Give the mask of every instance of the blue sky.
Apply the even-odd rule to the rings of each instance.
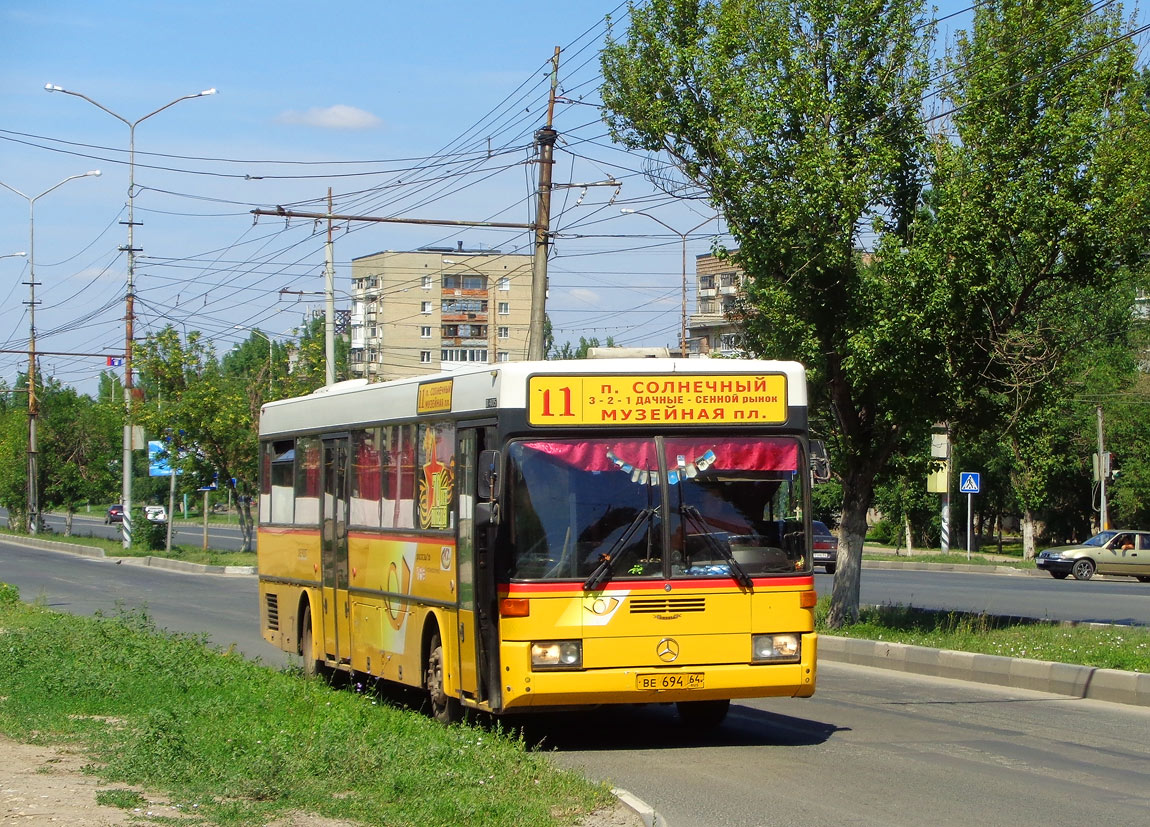
[[[80,98],[44,91],[48,82],[88,96],[131,121],[178,97],[214,86],[217,95],[184,101],[141,123],[136,130],[136,234],[139,337],[166,324],[206,333],[222,352],[253,327],[283,338],[320,299],[283,301],[279,289],[322,290],[323,234],[308,222],[252,218],[251,208],[285,203],[320,212],[328,186],[334,189],[337,213],[530,222],[534,167],[525,163],[532,132],[544,123],[548,64],[555,46],[562,46],[561,89],[570,101],[557,108],[556,183],[623,181],[622,190],[605,187],[556,191],[553,229],[561,230],[550,267],[552,288],[548,308],[561,342],[591,335],[633,345],[671,345],[679,338],[680,240],[643,216],[620,216],[620,207],[647,210],[683,231],[709,217],[706,208],[669,205],[638,175],[644,159],[610,147],[595,107],[604,14],[625,12],[616,1],[571,3],[346,2],[328,6],[294,0],[175,3],[128,0],[7,0],[0,4],[0,181],[33,196],[68,176],[99,167],[103,176],[71,181],[35,203],[38,349],[42,351],[121,352],[124,337],[125,241],[128,127]],[[359,224],[337,233],[337,290],[349,290],[350,259],[381,250],[457,244],[530,252],[526,233]],[[27,347],[27,261],[0,257],[0,350]],[[28,249],[28,202],[0,189],[0,255]],[[43,356],[40,370],[90,393],[103,364],[98,358]],[[27,358],[0,352],[0,376],[11,384]],[[471,175],[460,175],[463,161],[484,152],[489,140],[498,153]],[[708,224],[687,245],[693,286],[693,256],[709,249]],[[947,1],[942,13],[968,5]],[[948,34],[962,18],[943,24]]]

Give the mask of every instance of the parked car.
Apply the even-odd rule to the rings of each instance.
[[[159,523],[163,523],[167,521],[166,507],[160,505],[148,505],[144,507],[145,516],[150,522]]]
[[[124,516],[124,507],[120,504],[114,504],[109,506],[105,515],[105,524],[122,523]]]
[[[1065,579],[1069,574],[1079,580],[1089,580],[1096,572],[1107,575],[1122,575],[1135,577],[1142,582],[1150,582],[1150,531],[1120,529],[1101,531],[1082,544],[1043,550],[1036,559],[1037,568],[1048,572],[1057,579]]]
[[[838,539],[836,535],[831,532],[822,521],[812,521],[813,537],[813,565],[822,565],[827,574],[834,574],[837,563]]]

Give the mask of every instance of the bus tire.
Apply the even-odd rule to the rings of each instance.
[[[314,647],[314,636],[310,605],[305,603],[303,609],[299,642],[299,651],[302,661],[302,671],[307,678],[315,678],[321,674],[320,662],[313,657]]]
[[[729,698],[721,700],[697,701],[681,701],[676,704],[677,710],[681,723],[685,726],[695,729],[710,729],[719,726],[725,718],[729,710],[730,702]]]
[[[431,638],[425,680],[425,688],[428,693],[432,717],[444,724],[457,723],[462,717],[462,707],[458,699],[447,695],[444,685],[444,655],[440,637],[437,631]]]

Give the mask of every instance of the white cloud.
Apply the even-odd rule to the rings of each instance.
[[[305,111],[290,110],[281,114],[277,120],[282,123],[310,126],[327,129],[357,130],[374,128],[382,123],[381,119],[369,112],[352,106],[338,104],[324,108],[312,108]]]
[[[581,288],[574,288],[567,291],[570,298],[588,305],[597,307],[604,304],[602,295],[592,290]]]

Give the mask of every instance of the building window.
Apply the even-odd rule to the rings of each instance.
[[[509,362],[509,353],[502,351],[497,353],[497,360],[500,362]]]
[[[498,302],[498,315],[510,315],[509,303],[507,302]]]
[[[509,281],[509,277],[504,276],[499,279],[498,284],[498,289],[502,291],[509,291],[510,287]]]
[[[421,314],[430,314],[432,311],[432,302],[428,301],[422,301],[421,304]]]
[[[420,352],[420,363],[431,363],[431,351],[424,350]]]
[[[441,360],[444,362],[479,362],[483,363],[487,362],[488,357],[486,348],[474,348],[460,347],[458,348],[446,348],[441,351]]]
[[[368,337],[373,338],[377,337],[377,327],[373,325],[368,327]]]
[[[487,310],[487,302],[479,299],[470,299],[455,298],[441,300],[441,312],[445,315],[478,314],[486,314]]]
[[[422,278],[422,282],[421,285],[423,289],[431,289],[432,285],[432,276],[428,275],[424,275]]]
[[[503,339],[509,338],[509,327],[503,326],[498,328],[498,338]]]
[[[702,275],[699,280],[699,288],[704,290],[713,289],[715,286],[715,282],[714,275]]]
[[[710,299],[698,300],[698,312],[702,314],[712,314],[716,313],[714,300]]]
[[[420,330],[420,334],[421,338],[431,338],[432,332],[432,326],[421,326]]]

